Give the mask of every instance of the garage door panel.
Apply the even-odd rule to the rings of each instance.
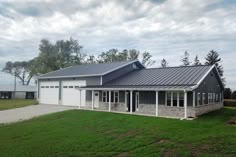
[[[59,82],[55,82],[50,81],[46,82],[41,82],[40,85],[40,103],[45,104],[57,104],[55,105],[59,104]]]
[[[80,90],[75,87],[79,87],[84,86],[86,85],[86,81],[81,81],[75,80],[77,81],[63,81],[62,84],[62,103],[63,105],[74,106],[79,106],[80,102]],[[81,90],[81,106],[85,106],[85,91],[83,90]]]

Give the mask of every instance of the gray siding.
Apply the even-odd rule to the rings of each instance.
[[[205,92],[206,99],[206,103],[205,101],[206,105],[208,101],[208,93],[218,93],[218,94],[223,92],[223,86],[222,88],[221,83],[218,76],[216,75],[218,75],[215,69],[213,69],[207,76],[195,91],[195,104],[197,104],[197,93],[201,93],[201,96],[203,92],[204,94]],[[201,98],[201,103],[202,101],[202,95],[200,98]]]
[[[187,92],[187,106],[193,106],[193,92]]]
[[[74,80],[86,80],[86,82],[87,86],[100,85],[101,79],[101,77],[99,76],[93,76],[91,77],[85,77],[71,78],[62,78],[48,79],[40,79],[39,82],[48,81],[59,81]]]
[[[142,104],[156,104],[156,92],[154,91],[140,91],[139,94],[139,103]],[[158,103],[161,104],[165,104],[165,92],[163,91],[159,91],[158,96]]]
[[[133,68],[133,65],[134,64],[136,64],[137,66],[137,68],[139,68],[138,65],[135,63],[132,64],[131,64],[117,70],[103,76],[103,84],[104,84],[114,79],[118,79],[117,78],[126,74],[136,69]]]

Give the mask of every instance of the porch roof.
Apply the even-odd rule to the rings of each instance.
[[[104,85],[106,86],[102,85],[104,86],[91,86],[81,87],[82,89],[93,90],[135,90],[152,91],[191,91],[193,90],[193,86],[112,86]]]

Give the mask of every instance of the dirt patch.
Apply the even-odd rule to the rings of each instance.
[[[236,116],[233,117],[228,121],[225,123],[227,124],[236,126]]]
[[[162,152],[160,156],[163,157],[181,157],[181,155],[179,155],[175,149],[168,149],[170,150],[166,150]]]
[[[129,155],[129,153],[127,152],[123,152],[119,154],[115,157],[125,157]]]

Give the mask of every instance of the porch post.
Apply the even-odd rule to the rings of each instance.
[[[132,103],[134,102],[132,101],[133,95],[133,91],[131,89],[130,94],[130,112],[132,115],[132,108],[133,110],[132,106],[133,107]]]
[[[80,98],[79,103],[79,110],[81,107],[81,88],[79,91],[79,100]]]
[[[94,90],[92,90],[92,110],[94,110]]]
[[[158,97],[159,93],[160,92],[156,91],[156,116],[158,116]]]
[[[188,92],[184,91],[184,118],[187,118],[187,93]]]
[[[111,91],[109,91],[109,113],[111,110]]]
[[[195,107],[195,98],[196,96],[195,91],[193,91],[193,107]]]
[[[221,99],[223,100],[221,100],[223,107],[224,105],[224,91],[222,91],[222,98]]]

